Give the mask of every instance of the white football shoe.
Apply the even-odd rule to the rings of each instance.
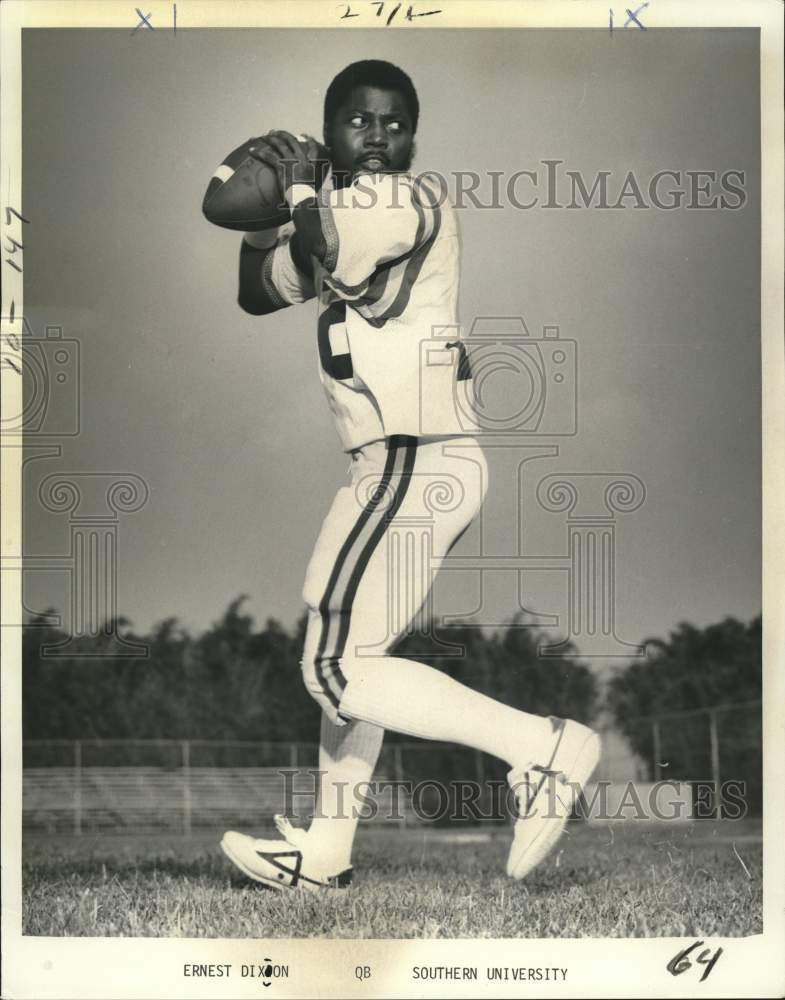
[[[280,890],[289,889],[331,893],[345,891],[351,882],[352,874],[351,867],[334,876],[325,877],[303,870],[303,850],[308,832],[292,826],[284,816],[276,815],[274,820],[283,840],[270,840],[255,838],[232,830],[225,834],[220,845],[225,855],[248,877],[269,887]]]
[[[558,841],[573,808],[599,760],[601,747],[600,737],[596,732],[577,722],[551,717],[554,733],[553,745],[545,763],[529,763],[512,769],[508,774],[508,781],[515,795],[518,814],[515,824],[512,843],[506,869],[508,875],[516,879],[523,878],[548,855]]]

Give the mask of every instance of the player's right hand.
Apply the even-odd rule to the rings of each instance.
[[[282,190],[286,191],[292,184],[307,184],[319,189],[324,181],[329,165],[327,151],[313,137],[307,136],[299,138],[284,130],[273,130],[260,137],[249,151],[252,156],[270,166],[277,171]]]

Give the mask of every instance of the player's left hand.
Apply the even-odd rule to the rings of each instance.
[[[306,136],[303,142],[287,131],[275,130],[261,136],[251,151],[251,155],[272,167],[277,171],[282,190],[286,191],[292,184],[307,184],[318,188],[323,180],[325,161],[325,151],[312,137]]]

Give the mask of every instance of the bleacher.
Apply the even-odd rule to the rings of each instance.
[[[150,766],[112,767],[93,766],[79,769],[60,767],[25,768],[23,786],[23,825],[29,828],[60,829],[64,827],[78,831],[95,827],[181,827],[187,831],[194,827],[234,823],[238,825],[268,824],[272,814],[283,813],[295,819],[303,819],[313,812],[315,800],[315,777],[305,769],[286,774],[287,769],[278,767],[170,768]],[[378,819],[383,819],[389,812],[381,795],[376,797]]]

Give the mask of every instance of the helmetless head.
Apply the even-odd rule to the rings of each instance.
[[[415,89],[408,75],[393,64],[378,60],[368,60],[351,64],[335,77],[326,92],[324,112],[324,139],[329,152],[336,184],[345,184],[360,173],[390,173],[408,170],[414,154],[414,140],[419,114],[419,103]]]

